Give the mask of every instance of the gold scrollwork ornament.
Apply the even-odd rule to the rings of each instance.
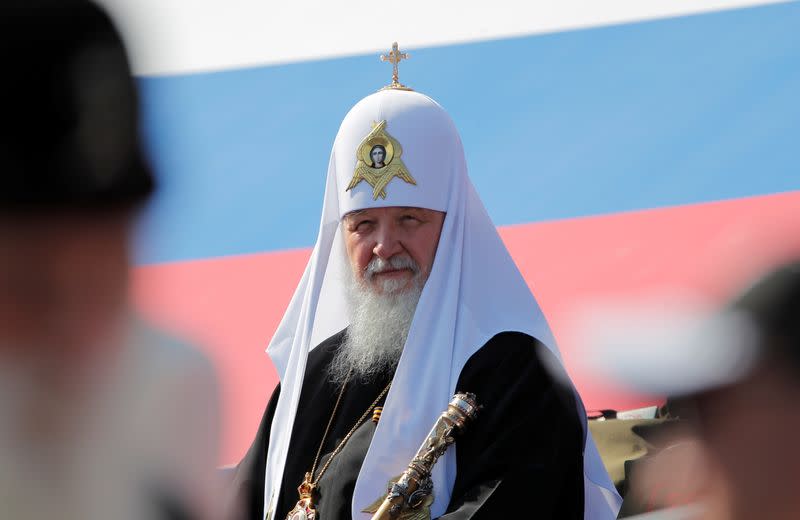
[[[345,191],[353,190],[363,179],[373,187],[373,200],[377,200],[379,196],[383,199],[387,198],[386,187],[393,178],[397,177],[410,184],[416,185],[416,182],[401,159],[402,149],[401,144],[386,131],[387,121],[383,120],[377,123],[373,123],[373,127],[369,134],[363,139],[356,151],[357,162],[353,177]]]

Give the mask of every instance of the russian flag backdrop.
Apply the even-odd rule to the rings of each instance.
[[[504,0],[476,8],[460,2],[408,2],[386,5],[355,1],[270,5],[252,0],[230,1],[222,13],[218,4],[187,0],[105,1],[127,36],[142,93],[147,144],[160,181],[159,192],[146,211],[137,236],[137,265],[133,286],[136,305],[150,319],[201,343],[215,362],[222,382],[225,436],[223,462],[236,462],[247,448],[277,377],[264,350],[300,277],[316,235],[330,147],[342,117],[355,102],[389,82],[391,70],[376,57],[396,39],[413,57],[400,65],[401,81],[441,102],[462,133],[472,180],[552,326],[569,369],[575,363],[570,314],[586,301],[630,297],[679,287],[716,301],[747,276],[789,255],[800,255],[798,212],[800,208],[800,4],[794,3],[711,1],[562,1],[550,6]],[[588,408],[628,408],[650,402],[587,374],[573,374]]]

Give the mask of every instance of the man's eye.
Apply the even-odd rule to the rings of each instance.
[[[356,224],[355,229],[357,231],[363,231],[367,229],[372,225],[372,221],[366,220],[362,221],[360,221]]]
[[[401,221],[406,222],[418,222],[419,220],[418,218],[412,215],[405,215],[401,217]]]

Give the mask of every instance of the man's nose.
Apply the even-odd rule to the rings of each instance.
[[[403,247],[401,243],[393,230],[386,227],[379,232],[375,246],[373,249],[373,253],[377,256],[385,260],[386,260],[402,251]]]

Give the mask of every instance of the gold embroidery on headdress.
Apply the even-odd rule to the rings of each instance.
[[[377,200],[379,196],[385,199],[387,195],[385,189],[392,178],[397,177],[412,185],[416,185],[416,181],[411,175],[401,159],[402,148],[399,142],[386,132],[387,121],[383,120],[378,123],[373,123],[373,129],[362,141],[356,150],[357,162],[353,177],[345,191],[351,190],[364,180],[373,187],[373,199]]]

